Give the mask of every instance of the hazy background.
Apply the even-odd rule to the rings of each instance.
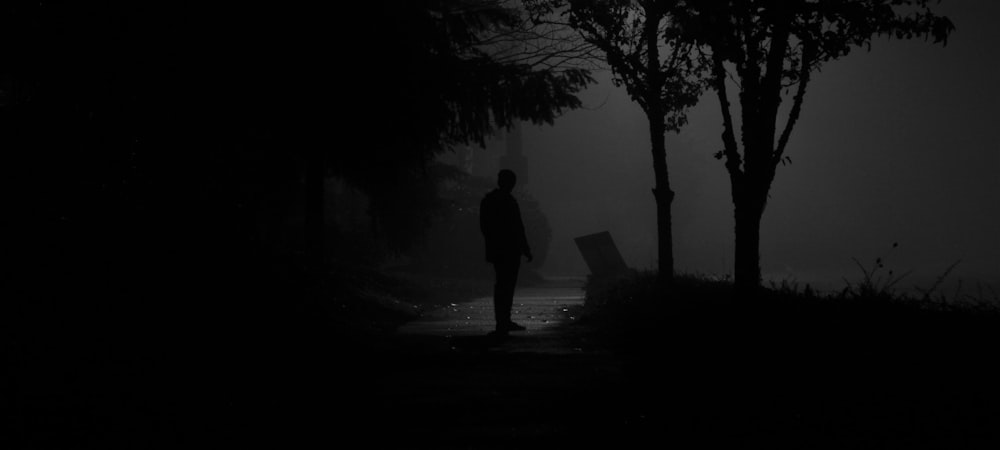
[[[868,265],[878,256],[886,257],[886,269],[913,272],[899,287],[928,286],[953,262],[962,260],[948,280],[974,290],[978,281],[1000,288],[1000,145],[995,132],[999,126],[1000,32],[992,20],[1000,15],[998,2],[948,1],[939,7],[957,26],[946,48],[918,41],[879,39],[869,52],[859,50],[827,66],[813,78],[787,152],[794,164],[779,168],[762,224],[761,255],[765,280],[793,280],[824,289],[842,289],[844,276],[855,282],[862,274],[850,258],[855,257]],[[655,268],[655,209],[651,189],[654,184],[646,117],[623,89],[612,86],[609,73],[596,73],[599,82],[583,94],[585,109],[569,112],[550,127],[524,126],[523,140],[530,171],[526,189],[540,201],[553,229],[552,252],[541,271],[550,276],[587,274],[587,269],[571,238],[608,229],[628,263],[635,268]],[[711,156],[721,148],[722,121],[717,99],[711,92],[689,114],[690,124],[679,133],[667,136],[668,163],[675,200],[673,208],[676,270],[690,273],[731,274],[733,253],[733,222],[729,180],[722,162]],[[495,160],[504,150],[499,138],[477,157]],[[477,172],[493,170],[492,164],[479,164]]]

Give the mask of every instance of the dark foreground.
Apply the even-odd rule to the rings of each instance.
[[[637,418],[625,389],[626,383],[620,360],[596,339],[591,329],[578,323],[583,304],[583,293],[578,285],[550,284],[519,289],[515,296],[515,319],[528,329],[501,337],[487,334],[494,327],[491,301],[487,297],[433,311],[399,329],[400,343],[408,346],[402,364],[377,381],[381,385],[372,394],[378,409],[373,422],[390,424],[394,432],[387,435],[398,448],[461,448],[484,449],[521,448],[563,448],[598,444],[622,444],[628,441]]]
[[[646,432],[663,442],[701,448],[758,446],[790,448],[995,448],[1000,441],[1000,371],[993,355],[1000,340],[1000,321],[995,311],[972,308],[928,308],[896,298],[848,296],[821,298],[787,290],[763,290],[755,299],[732,293],[727,286],[695,280],[682,280],[672,289],[661,291],[648,279],[640,279],[591,290],[595,297],[611,295],[601,317],[623,359],[631,385],[638,388],[635,407],[646,413]]]
[[[397,327],[420,320],[415,310],[429,311],[481,297],[489,282],[433,281],[419,285],[367,271],[341,270],[321,284],[298,271],[271,271],[258,278],[208,278],[202,283],[162,284],[164,277],[136,278],[134,291],[104,300],[71,302],[51,294],[11,304],[5,328],[2,449],[111,448],[229,448],[246,447],[299,448],[357,446],[383,448],[524,448],[592,441],[597,436],[620,441],[623,416],[620,363],[607,352],[597,350],[584,326],[560,325],[579,311],[579,305],[546,305],[544,335],[533,329],[504,339],[488,338],[483,330],[457,335],[398,335]],[[74,287],[38,291],[70,294]]]
[[[750,447],[830,449],[861,448],[995,448],[1000,442],[1000,372],[991,356],[1000,340],[1000,317],[992,310],[967,307],[933,308],[896,298],[852,296],[822,298],[788,290],[764,290],[755,296],[734,293],[726,285],[686,279],[669,289],[660,289],[641,277],[612,286],[590,283],[587,309],[566,311],[561,325],[549,328],[547,333],[516,335],[503,342],[477,336],[445,338],[402,336],[409,348],[394,359],[400,365],[375,379],[374,402],[360,403],[370,414],[363,424],[388,424],[393,433],[372,433],[372,440],[403,448],[535,448],[672,446],[678,448],[739,448]]]
[[[665,292],[640,279],[612,286],[590,285],[585,317],[580,305],[554,304],[544,332],[513,333],[508,339],[493,339],[480,332],[447,334],[393,333],[401,325],[421,321],[403,303],[385,300],[393,288],[372,297],[382,299],[380,307],[342,298],[359,292],[330,287],[304,296],[325,301],[259,303],[240,297],[223,309],[206,307],[191,318],[199,303],[172,296],[160,311],[134,307],[133,316],[149,320],[84,322],[67,315],[18,312],[25,319],[6,329],[3,448],[166,448],[267,446],[292,448],[352,445],[376,448],[540,448],[673,446],[677,448],[995,448],[1000,439],[1000,371],[994,361],[1000,333],[995,313],[930,311],[877,300],[822,301],[797,294],[772,292],[750,300],[714,285],[685,284]],[[439,304],[424,298],[424,313],[457,301]],[[280,283],[282,295],[295,281]],[[268,298],[266,288],[252,294]],[[100,317],[92,311],[79,317]]]

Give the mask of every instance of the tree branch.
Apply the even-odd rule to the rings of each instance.
[[[800,115],[802,105],[808,82],[810,78],[811,69],[815,51],[815,44],[808,43],[804,46],[802,59],[800,65],[799,82],[797,90],[793,100],[793,105],[789,113],[789,117],[784,129],[780,137],[771,163],[776,166],[781,161],[792,130]]]
[[[723,153],[726,159],[725,165],[730,174],[735,186],[737,181],[742,177],[741,163],[742,163],[738,148],[738,144],[736,140],[734,126],[730,110],[730,104],[726,87],[727,72],[724,66],[723,58],[719,55],[713,54],[713,78],[723,117],[723,122],[724,128],[722,136],[724,147]]]

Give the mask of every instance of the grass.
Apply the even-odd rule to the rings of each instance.
[[[999,371],[993,361],[1000,334],[1000,313],[985,300],[976,303],[934,300],[892,293],[893,278],[877,278],[878,272],[868,270],[861,281],[836,294],[820,295],[789,282],[764,288],[751,297],[734,290],[729,282],[691,275],[680,275],[668,288],[657,283],[655,273],[636,272],[620,279],[588,281],[585,320],[595,325],[626,362],[627,372],[635,380],[637,405],[648,419],[646,431],[661,438],[696,446],[760,444],[801,448],[979,448],[1000,442]]]

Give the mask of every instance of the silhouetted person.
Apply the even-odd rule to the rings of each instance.
[[[495,272],[494,303],[497,334],[515,330],[522,330],[526,328],[511,321],[513,297],[522,254],[529,262],[534,258],[528,245],[518,204],[511,194],[516,182],[516,177],[513,171],[505,169],[498,172],[498,187],[486,195],[480,203],[480,224],[486,246],[486,260],[494,265]]]

